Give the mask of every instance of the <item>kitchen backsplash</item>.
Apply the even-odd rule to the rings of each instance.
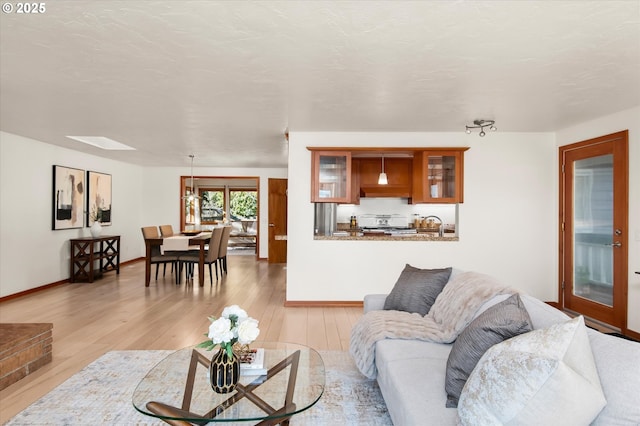
[[[444,224],[456,224],[457,210],[458,204],[418,204],[414,205],[408,204],[406,199],[398,198],[361,198],[360,205],[338,205],[336,215],[337,223],[349,223],[352,215],[358,216],[367,214],[388,215],[399,214],[407,217],[408,223],[413,221],[416,214],[422,217],[432,215],[439,216]]]

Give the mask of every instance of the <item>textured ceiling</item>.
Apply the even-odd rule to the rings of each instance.
[[[640,104],[640,1],[429,1],[285,2],[56,0],[46,2],[45,14],[3,13],[0,18],[0,130],[114,159],[145,165],[188,166],[190,152],[196,154],[195,166],[278,167],[287,165],[285,127],[292,131],[461,131],[476,118],[494,119],[500,131],[552,131]],[[67,139],[66,135],[105,136],[135,147],[138,151],[108,152]]]

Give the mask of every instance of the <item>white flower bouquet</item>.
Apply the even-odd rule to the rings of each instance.
[[[254,341],[259,335],[258,321],[248,316],[246,312],[237,305],[233,305],[224,308],[219,318],[209,317],[211,324],[206,335],[209,338],[196,346],[210,351],[218,345],[226,350],[228,356],[232,357],[234,344],[247,345]]]

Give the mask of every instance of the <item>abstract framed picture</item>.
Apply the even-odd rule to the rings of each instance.
[[[71,168],[63,166],[53,165],[53,201],[52,230],[70,229],[83,227],[84,223],[84,216],[83,212],[85,192],[85,171],[80,169]]]
[[[88,193],[86,210],[88,214],[87,226],[91,226],[96,220],[102,225],[112,225],[111,217],[112,191],[112,179],[111,175],[92,171],[87,171],[87,193]]]

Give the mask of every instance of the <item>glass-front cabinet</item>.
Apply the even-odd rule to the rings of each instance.
[[[348,203],[352,201],[351,190],[351,181],[352,177],[351,166],[351,153],[343,151],[312,151],[312,171],[311,202],[319,202]]]
[[[463,203],[463,153],[467,148],[447,148],[442,150],[430,150],[418,151],[414,152],[412,203]]]

